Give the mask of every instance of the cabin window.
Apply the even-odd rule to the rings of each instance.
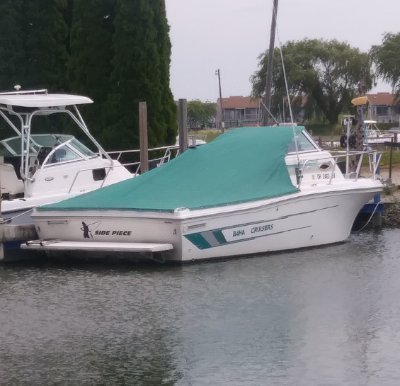
[[[66,146],[62,146],[54,151],[54,153],[51,157],[49,161],[49,163],[53,163],[52,164],[81,159],[81,157]]]
[[[306,135],[302,132],[296,134],[297,148],[298,152],[305,151],[310,151],[317,150],[315,146]],[[296,145],[295,138],[293,138],[289,146],[288,152],[290,153],[292,152],[296,152]]]
[[[92,157],[96,155],[96,154],[83,144],[74,138],[71,142],[71,146],[75,147],[80,153],[87,157]]]
[[[105,168],[101,168],[99,169],[95,169],[92,171],[93,175],[94,182],[95,181],[104,180],[106,176],[106,172]]]

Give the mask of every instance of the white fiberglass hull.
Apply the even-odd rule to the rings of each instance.
[[[33,225],[33,222],[31,216],[32,211],[35,207],[52,203],[58,202],[77,195],[78,194],[71,194],[66,193],[62,194],[47,196],[43,195],[39,197],[16,198],[11,200],[4,200],[1,205],[2,213],[2,217],[8,224],[15,225]]]
[[[125,211],[108,211],[96,212],[90,211],[72,212],[54,211],[50,212],[38,211],[33,215],[38,235],[41,240],[62,240],[66,242],[61,250],[63,253],[73,250],[76,257],[77,250],[85,251],[97,256],[105,255],[112,256],[115,249],[121,254],[121,245],[128,244],[133,248],[127,248],[127,254],[133,254],[137,244],[144,243],[172,244],[173,249],[169,248],[156,253],[158,257],[170,261],[191,261],[253,254],[317,246],[344,241],[348,238],[355,218],[365,203],[381,190],[381,185],[378,181],[358,180],[351,189],[348,182],[345,187],[312,189],[278,198],[227,206],[193,211],[185,210],[168,213]],[[53,241],[42,243],[40,247],[51,252],[55,250]],[[100,248],[89,248],[89,243],[100,243]]]

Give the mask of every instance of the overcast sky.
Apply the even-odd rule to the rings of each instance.
[[[251,91],[250,76],[258,69],[258,56],[268,48],[273,0],[166,0],[167,14],[170,27],[170,37],[172,45],[171,68],[171,86],[175,99],[181,98],[207,100],[214,102],[218,97],[218,79],[214,71],[219,68],[221,74],[222,96],[249,95]],[[335,39],[348,42],[352,46],[367,52],[372,45],[381,44],[385,32],[400,33],[400,0],[279,0],[277,35],[276,46],[279,40],[281,45],[290,40],[301,40],[305,38],[314,38]],[[387,85],[379,85],[377,91],[391,91]]]

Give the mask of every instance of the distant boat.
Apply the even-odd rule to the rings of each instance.
[[[373,153],[357,152],[351,154],[358,162],[354,170],[342,173],[338,165],[338,156],[320,148],[303,127],[285,126],[242,128],[227,132],[208,144],[190,149],[172,161],[139,177],[58,203],[37,208],[32,215],[40,239],[26,243],[23,248],[47,251],[50,255],[69,254],[79,251],[89,257],[122,255],[134,259],[151,258],[164,261],[186,262],[317,246],[344,241],[349,235],[355,218],[365,203],[382,190],[382,184],[375,176],[376,165],[373,161],[370,178],[358,178],[363,155],[370,154],[369,160],[375,160]],[[346,165],[352,165],[348,152]]]
[[[395,138],[394,134],[388,131],[381,131],[377,126],[377,122],[373,120],[364,120],[364,131],[366,140],[364,141],[365,145],[372,144],[382,144],[385,142],[390,142]]]
[[[188,146],[190,147],[202,145],[207,143],[205,140],[197,136],[189,135],[188,138]],[[179,147],[179,136],[177,136],[175,146]]]

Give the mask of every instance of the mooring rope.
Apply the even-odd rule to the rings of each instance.
[[[366,223],[367,224],[365,224],[359,229],[353,232],[356,233],[361,232],[363,230],[367,227],[373,217],[375,213],[378,208],[379,205],[382,204],[382,201],[379,201],[376,205],[371,215]]]
[[[31,212],[33,209],[34,208],[30,208],[30,209],[12,217],[5,219],[3,219],[3,223],[7,224],[11,222],[15,219],[26,214],[27,213]]]

